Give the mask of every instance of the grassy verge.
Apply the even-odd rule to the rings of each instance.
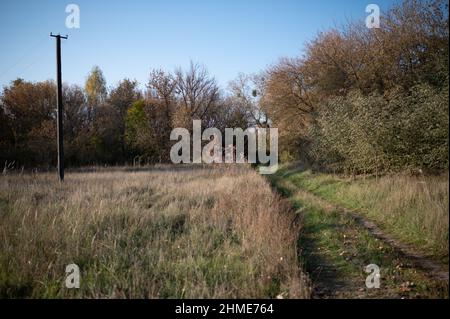
[[[304,171],[298,170],[284,170],[285,177],[298,186],[332,202],[338,204],[362,214],[374,221],[387,232],[404,242],[414,245],[417,249],[448,264],[449,242],[449,182],[448,175],[429,177],[417,177],[397,175],[378,178],[360,178],[352,180],[330,174],[314,173],[309,170]]]
[[[303,284],[297,261],[296,243],[299,227],[289,206],[274,194],[265,180],[252,170],[244,168],[210,169],[194,168],[174,170],[165,168],[135,172],[117,171],[111,172],[70,173],[63,184],[59,183],[54,175],[44,174],[0,177],[0,297],[20,297],[159,298],[258,298],[282,296],[286,298],[308,297],[308,287]],[[75,262],[81,269],[81,288],[70,290],[65,288],[65,266]]]
[[[376,239],[364,228],[357,224],[354,220],[327,201],[294,183],[295,179],[290,178],[286,171],[282,170],[276,175],[271,177],[272,184],[282,193],[292,201],[302,218],[302,234],[299,245],[302,249],[301,259],[314,284],[315,296],[325,298],[448,298],[448,284],[430,279],[425,272],[413,268],[410,262],[398,254],[395,250]],[[370,264],[375,264],[380,267],[381,281],[381,289],[368,289],[365,284],[365,280],[368,275],[365,271],[365,267]]]

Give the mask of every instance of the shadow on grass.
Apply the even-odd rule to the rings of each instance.
[[[329,229],[336,229],[336,224],[325,220],[321,222],[309,225],[305,223],[302,228],[297,240],[299,263],[308,274],[313,284],[313,298],[322,298],[331,297],[342,288],[345,287],[345,282],[341,279],[344,277],[337,269],[337,267],[333,267],[333,261],[325,257],[323,252],[319,250],[320,245],[314,235],[325,231]],[[293,200],[294,192],[290,189],[281,185],[280,180],[286,177],[283,173],[282,176],[273,176],[269,177],[269,181],[272,187],[285,198],[289,199],[297,214],[305,215],[304,207],[298,200]]]
[[[325,231],[329,229],[335,229],[335,225],[329,222],[325,222],[304,227],[299,235],[298,241],[299,253],[299,262],[303,265],[303,269],[308,273],[313,285],[313,298],[324,298],[331,297],[338,292],[340,289],[345,287],[345,281],[341,278],[345,277],[337,270],[337,267],[333,267],[333,262],[322,253],[319,248],[320,246],[316,238],[314,238],[314,234]]]

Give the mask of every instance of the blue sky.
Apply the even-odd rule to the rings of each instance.
[[[70,35],[69,39],[63,42],[63,80],[68,83],[83,85],[88,73],[95,64],[103,70],[109,87],[125,77],[138,80],[144,86],[151,68],[161,68],[172,71],[178,66],[187,67],[191,60],[204,64],[223,87],[240,72],[251,73],[260,71],[283,56],[295,56],[300,55],[306,41],[311,39],[320,31],[344,22],[348,19],[365,19],[365,7],[372,2],[378,4],[382,10],[390,7],[394,0],[214,0],[171,0],[123,1],[115,0],[103,1],[67,0],[0,0],[0,88],[19,76],[32,82],[55,78],[55,40],[49,37],[50,32]],[[80,29],[69,29],[65,28],[66,6],[72,2],[80,7]]]

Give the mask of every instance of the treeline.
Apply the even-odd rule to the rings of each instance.
[[[448,48],[449,42],[448,1],[422,1],[408,0],[382,14],[380,29],[368,29],[364,23],[352,23],[320,34],[308,44],[305,54],[297,58],[284,59],[272,67],[263,75],[264,87],[260,105],[275,126],[279,128],[281,137],[280,146],[283,159],[302,159],[323,168],[352,173],[374,173],[402,169],[436,171],[448,169]]]
[[[442,0],[421,1],[407,0],[382,14],[380,28],[368,29],[363,22],[355,22],[318,34],[316,38],[308,43],[304,55],[294,58],[285,58],[258,75],[240,75],[230,83],[226,91],[222,91],[204,67],[193,63],[188,70],[179,69],[172,73],[161,70],[151,70],[145,90],[141,91],[136,81],[125,79],[108,91],[101,69],[95,67],[88,76],[84,88],[72,85],[64,87],[63,94],[65,109],[64,127],[66,160],[69,166],[100,164],[120,164],[168,162],[171,144],[170,133],[174,127],[192,128],[192,119],[201,119],[204,127],[216,127],[223,131],[227,127],[271,126],[279,128],[279,147],[281,160],[303,160],[321,168],[352,173],[380,173],[399,170],[430,171],[448,170],[448,99],[449,91],[448,70],[449,46],[448,1]],[[18,79],[3,89],[0,98],[0,163],[14,163],[14,167],[55,166],[56,157],[55,84],[51,82],[31,83]]]
[[[143,164],[169,161],[169,154],[171,145],[170,134],[173,127],[192,128],[192,119],[201,119],[203,127],[216,127],[223,130],[227,127],[248,127],[248,111],[233,101],[233,97],[222,93],[213,77],[209,75],[205,68],[192,62],[190,68],[185,71],[180,69],[173,73],[157,70],[151,71],[145,91],[141,92],[136,81],[125,79],[108,91],[102,71],[95,66],[88,76],[84,88],[74,85],[64,85],[63,92],[64,113],[65,159],[68,166],[112,164]],[[19,78],[3,89],[0,99],[0,161],[14,168],[47,167],[55,166],[56,160],[56,88],[53,82],[30,83]]]

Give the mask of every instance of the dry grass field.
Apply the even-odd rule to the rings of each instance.
[[[256,172],[246,167],[230,167],[224,168],[156,167],[148,170],[134,171],[123,169],[68,173],[64,183],[59,183],[56,175],[47,173],[0,176],[0,297],[89,298],[260,298],[270,297],[299,298],[310,296],[298,266],[297,241],[300,226],[289,206],[273,193],[267,181]],[[65,266],[74,262],[81,268],[80,289],[66,289],[65,284]]]

